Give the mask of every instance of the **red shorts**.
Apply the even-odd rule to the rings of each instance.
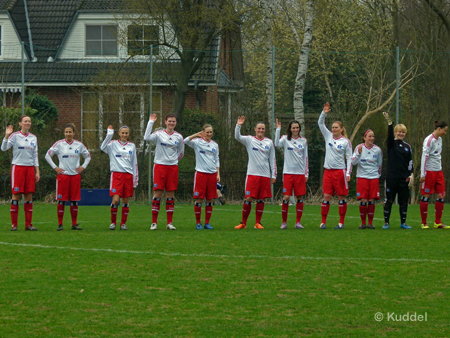
[[[154,164],[153,173],[153,190],[177,191],[178,182],[178,165],[166,165]]]
[[[346,180],[346,169],[325,169],[323,179],[323,193],[328,194],[334,196],[335,192],[339,196],[344,196],[348,195],[348,183]]]
[[[294,190],[295,196],[302,196],[306,195],[306,186],[305,175],[291,174],[284,174],[283,177],[283,195],[287,195],[291,196],[292,194],[292,190]]]
[[[81,197],[81,175],[68,175],[58,174],[56,182],[56,199],[59,201],[80,201]]]
[[[35,174],[35,168],[32,166],[26,166],[12,165],[11,172],[11,184],[12,194],[26,194],[35,192],[36,179]]]
[[[133,175],[129,173],[119,172],[112,172],[110,180],[110,196],[118,195],[122,198],[127,198],[133,196]]]
[[[357,190],[356,188],[357,194],[357,200],[364,199],[371,200],[373,199],[378,200],[380,199],[379,186],[379,178],[375,179],[357,178]]]
[[[217,198],[217,173],[205,173],[196,171],[194,178],[194,188],[193,199],[204,199],[209,200]]]
[[[261,200],[272,197],[271,186],[271,179],[267,177],[258,176],[252,175],[247,175],[246,180],[245,193],[245,197],[252,197],[256,199]]]
[[[427,171],[426,173],[425,180],[421,185],[421,195],[430,195],[434,193],[438,194],[445,193],[445,181],[442,169],[441,171]]]

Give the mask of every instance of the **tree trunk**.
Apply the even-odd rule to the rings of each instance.
[[[295,80],[293,104],[294,112],[294,118],[301,123],[301,135],[305,136],[305,122],[303,98],[304,94],[306,76],[309,57],[309,52],[313,36],[312,32],[312,28],[314,16],[314,0],[308,0],[307,3],[306,14],[305,29],[303,41],[300,51],[299,62],[297,71],[297,75]],[[295,32],[295,28],[291,25],[291,26]]]

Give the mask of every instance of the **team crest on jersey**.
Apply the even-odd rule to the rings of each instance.
[[[174,144],[177,145],[180,143],[177,141],[175,141]]]
[[[155,182],[154,187],[157,188],[157,184]]]
[[[250,191],[246,191],[246,195],[250,195]]]
[[[212,152],[216,152],[216,149],[214,148],[212,148]]]
[[[79,150],[75,150],[75,153],[78,154],[79,152]]]
[[[265,149],[269,149],[269,146],[265,146]]]
[[[115,187],[114,189],[113,187],[112,192],[115,193],[116,191]]]
[[[361,195],[358,191],[356,195],[358,196],[356,197],[360,197],[360,195]]]
[[[410,149],[405,147],[405,151],[410,151],[408,150]]]
[[[199,196],[199,192],[194,192],[194,196]]]
[[[129,151],[129,154],[132,155],[132,151]]]
[[[14,191],[18,192],[19,191],[19,187],[14,187]]]
[[[304,147],[301,145],[299,145],[298,148],[301,149]]]
[[[32,141],[30,144],[31,146],[35,146],[35,145]]]
[[[286,192],[286,188],[283,188],[283,192]]]
[[[426,188],[425,191],[425,193],[429,193],[430,191],[430,189]]]
[[[57,198],[60,199],[62,198],[62,195],[58,194],[60,195],[57,195]]]
[[[385,190],[388,192],[390,192],[390,189],[388,188]]]
[[[376,160],[377,156],[378,155],[373,155],[373,159],[374,157]]]

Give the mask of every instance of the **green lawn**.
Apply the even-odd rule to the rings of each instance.
[[[410,206],[408,221],[413,230],[401,230],[397,222],[391,222],[391,230],[382,230],[382,205],[377,205],[375,230],[360,230],[358,205],[349,205],[345,230],[333,230],[338,218],[337,204],[332,205],[327,230],[319,230],[320,206],[306,205],[303,223],[305,230],[293,230],[294,210],[291,206],[287,231],[278,230],[281,223],[281,207],[267,205],[262,223],[267,229],[234,230],[240,220],[241,206],[215,206],[212,219],[213,231],[196,231],[193,205],[176,205],[174,223],[178,230],[170,231],[163,229],[165,218],[163,205],[159,231],[150,231],[151,207],[131,204],[127,231],[109,231],[109,207],[80,207],[79,222],[84,231],[70,231],[69,210],[66,206],[65,230],[57,233],[56,206],[35,203],[33,222],[39,232],[25,232],[23,228],[23,205],[20,206],[19,231],[10,232],[9,205],[0,205],[0,280],[1,286],[0,309],[0,337],[141,337],[162,336],[185,337],[289,337],[302,336],[407,337],[427,337],[448,336],[450,319],[448,283],[450,267],[449,248],[450,231],[440,229],[420,230],[419,206]],[[386,316],[393,313],[398,316],[408,314],[427,315],[427,321],[388,321]],[[394,205],[392,219],[398,221],[398,207]],[[385,317],[380,323],[373,318],[380,311]],[[254,205],[249,224],[254,222]],[[434,208],[430,204],[430,218]]]

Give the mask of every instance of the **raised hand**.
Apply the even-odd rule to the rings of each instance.
[[[108,129],[114,130],[113,126],[111,124],[110,126],[109,124]]]
[[[392,123],[392,121],[387,112],[383,112],[383,115],[384,117],[390,126]]]
[[[245,116],[239,116],[238,119],[237,124],[241,126],[242,125],[244,124],[245,120]]]
[[[362,152],[362,145],[361,143],[358,147],[358,151],[360,155]]]
[[[151,114],[149,119],[150,121],[154,121],[154,123],[157,119],[157,115],[155,114]]]
[[[12,125],[8,125],[6,129],[5,139],[6,138],[8,138],[13,132],[13,127]]]
[[[281,121],[280,123],[278,119],[276,119],[276,128],[281,128]]]
[[[323,110],[324,114],[325,112],[326,114],[330,112],[331,110],[329,102],[328,102],[326,103],[325,104]]]

